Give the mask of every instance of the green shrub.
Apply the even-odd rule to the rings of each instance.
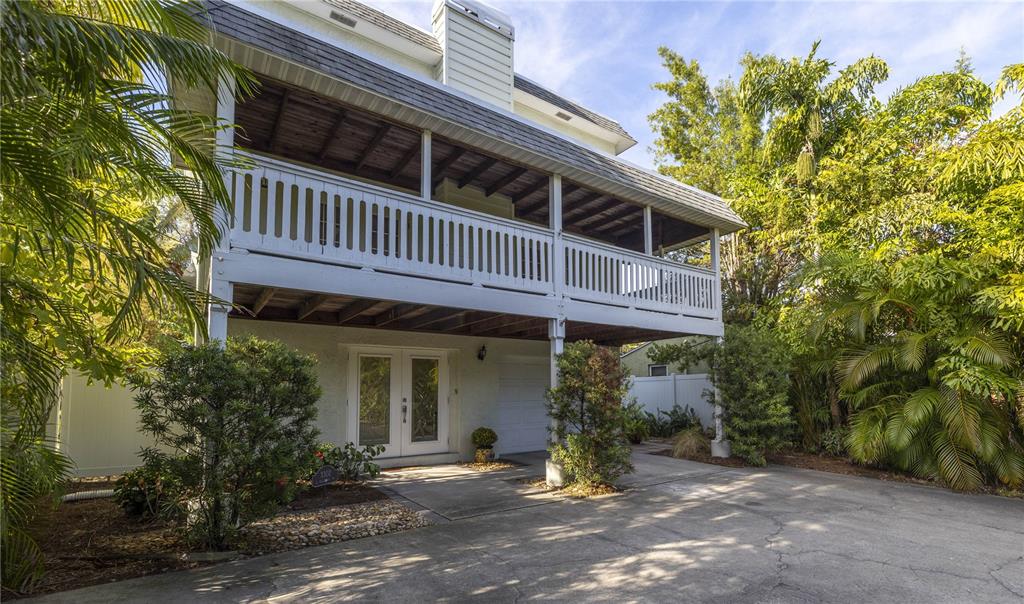
[[[316,402],[320,394],[312,358],[298,354],[280,343],[253,339],[229,340],[223,349],[215,344],[197,347],[187,346],[168,354],[159,362],[154,377],[136,379],[137,403],[143,429],[154,436],[161,449],[149,449],[146,455],[159,460],[180,483],[189,501],[190,511],[187,524],[189,536],[197,545],[217,549],[226,547],[233,532],[248,522],[273,512],[281,502],[289,500],[296,491],[295,480],[307,470],[316,445]]]
[[[114,500],[128,515],[146,518],[167,517],[175,517],[180,515],[180,508],[177,503],[182,491],[181,482],[168,468],[161,458],[150,456],[142,465],[123,474],[115,483],[114,492]]]
[[[479,427],[472,432],[471,439],[474,445],[478,448],[492,448],[498,439],[496,432],[492,429],[487,427]]]
[[[621,365],[617,354],[605,347],[599,347],[588,340],[570,343],[557,359],[559,384],[548,392],[548,413],[554,421],[554,442],[550,448],[552,459],[562,464],[567,484],[596,485],[610,485],[621,475],[632,470],[630,459],[631,452],[626,440],[624,399],[628,392],[628,373]]]
[[[647,418],[647,414],[639,403],[633,401],[626,405],[624,409],[624,428],[626,436],[630,443],[639,444],[651,436],[649,425]]]
[[[341,479],[355,481],[376,478],[380,473],[380,467],[372,461],[384,451],[384,445],[368,445],[360,449],[350,442],[343,447],[339,447],[332,442],[320,442],[313,453],[311,466],[306,473],[306,479],[311,478],[322,466],[329,465],[335,467],[338,471]]]
[[[788,350],[770,331],[754,326],[727,326],[725,337],[721,344],[710,347],[713,367],[712,380],[719,391],[724,414],[723,422],[725,435],[730,442],[733,454],[753,465],[766,465],[765,454],[779,449],[789,442],[792,420],[788,401],[790,356]],[[708,400],[714,403],[714,394],[708,391]]]
[[[849,429],[844,427],[826,431],[821,436],[821,451],[829,455],[839,457],[845,457],[848,452],[846,443],[849,433]]]
[[[710,453],[710,440],[698,423],[698,425],[690,427],[681,431],[673,437],[672,444],[672,455],[677,458],[689,458],[698,457]]]
[[[700,426],[700,421],[695,411],[688,406],[682,407],[675,403],[669,411],[659,409],[656,415],[645,411],[645,421],[650,435],[661,438],[669,438],[683,430],[696,425]]]

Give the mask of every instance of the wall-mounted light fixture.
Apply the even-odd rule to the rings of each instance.
[[[480,361],[484,361],[484,358],[485,360],[487,354],[487,350],[486,345],[482,345],[478,351],[477,356],[477,357]]]

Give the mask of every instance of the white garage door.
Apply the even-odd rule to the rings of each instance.
[[[533,451],[546,449],[549,421],[546,412],[544,394],[548,385],[548,366],[546,362],[528,363],[502,363],[499,368],[498,407],[495,428],[500,438],[495,447],[499,454]]]

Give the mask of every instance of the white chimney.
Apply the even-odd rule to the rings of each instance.
[[[474,0],[436,0],[433,11],[433,32],[443,50],[443,58],[438,67],[440,71],[437,75],[441,82],[506,109],[512,110],[513,86],[514,29],[508,16],[493,8]]]

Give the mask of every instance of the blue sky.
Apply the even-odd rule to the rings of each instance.
[[[651,89],[651,84],[666,77],[656,52],[659,45],[667,45],[688,59],[697,58],[712,83],[727,76],[738,77],[738,60],[748,50],[758,54],[773,53],[783,56],[805,55],[816,38],[823,40],[818,54],[843,65],[873,53],[889,62],[890,80],[878,90],[882,97],[924,75],[951,68],[963,46],[972,59],[977,74],[987,82],[995,82],[1003,65],[1024,60],[1024,2],[762,2],[758,1],[560,2],[487,0],[492,5],[510,15],[516,27],[516,71],[618,121],[639,141],[623,157],[646,168],[654,165],[649,149],[654,139],[645,117],[664,101],[664,95]],[[430,30],[430,2],[366,0],[370,4],[422,29]],[[1004,112],[1014,101],[1006,99],[996,109]]]

